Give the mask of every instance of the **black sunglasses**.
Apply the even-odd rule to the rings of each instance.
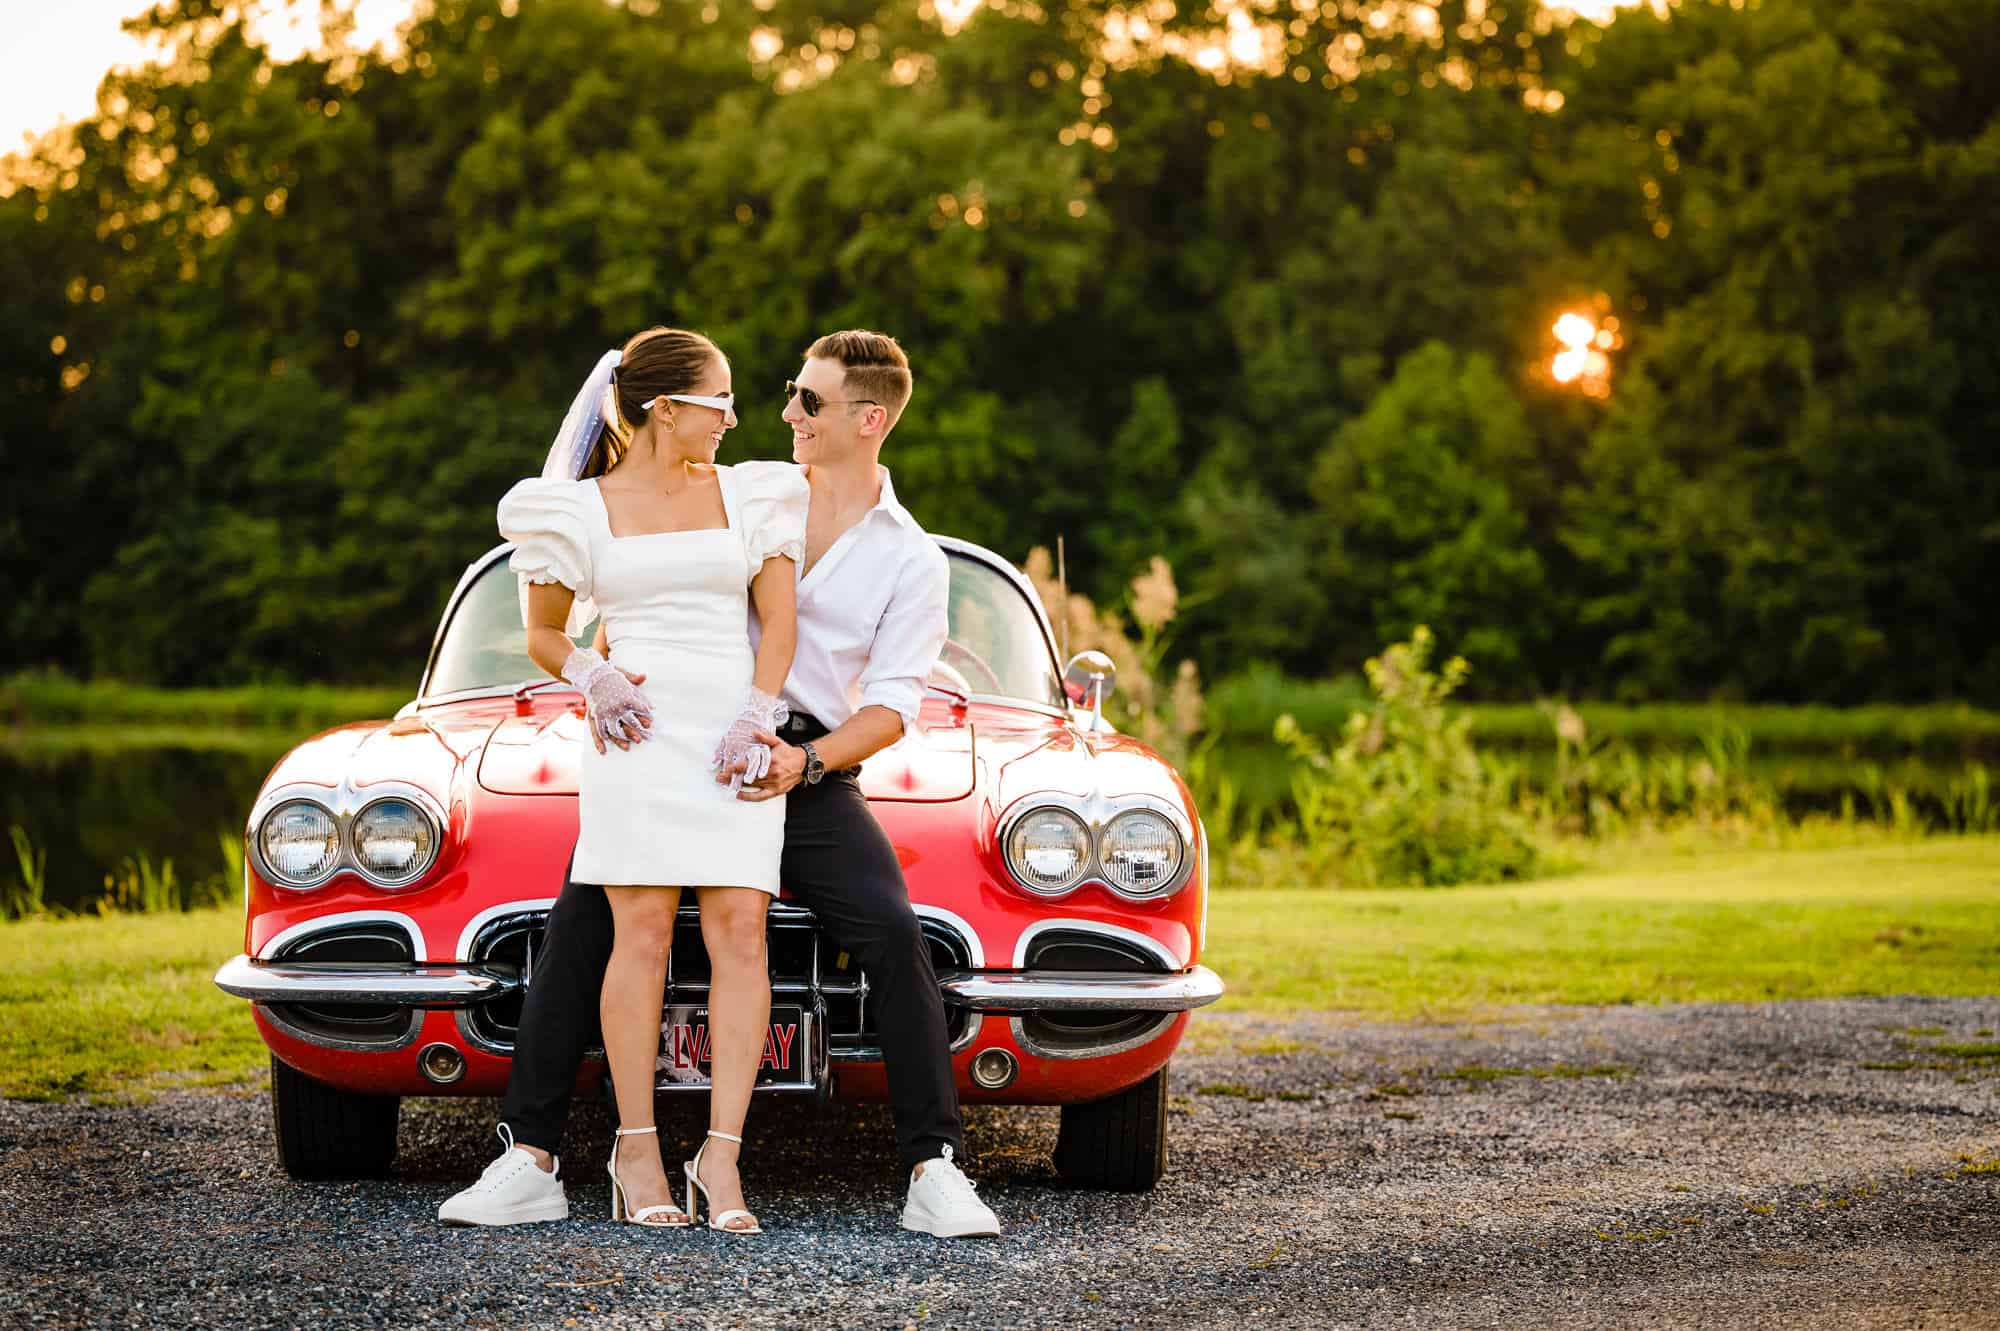
[[[795,395],[799,398],[803,409],[809,418],[816,417],[823,406],[838,405],[881,405],[874,399],[859,399],[840,401],[824,399],[814,390],[800,386],[793,381],[785,382],[785,397],[788,403]]]

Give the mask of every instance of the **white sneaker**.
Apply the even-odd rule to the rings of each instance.
[[[901,1219],[902,1228],[945,1238],[1000,1235],[1002,1229],[993,1211],[977,1198],[974,1185],[952,1161],[953,1147],[946,1145],[940,1158],[925,1162],[920,1176],[912,1179]]]
[[[439,1208],[438,1217],[443,1224],[457,1226],[501,1226],[568,1219],[569,1205],[559,1177],[559,1158],[550,1172],[542,1170],[531,1153],[515,1145],[508,1125],[500,1124],[497,1130],[505,1146],[503,1154],[487,1166],[477,1183],[446,1200]]]

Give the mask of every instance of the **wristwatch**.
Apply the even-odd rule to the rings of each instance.
[[[813,785],[819,783],[827,770],[811,742],[806,741],[799,746],[805,755],[805,767],[803,773],[804,784]]]

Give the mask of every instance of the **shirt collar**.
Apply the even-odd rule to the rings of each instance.
[[[881,511],[904,528],[919,529],[914,517],[897,501],[889,468],[878,464],[878,472],[881,484],[879,500],[871,512]]]

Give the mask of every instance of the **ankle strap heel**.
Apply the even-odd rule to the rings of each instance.
[[[618,1144],[616,1139],[630,1136],[658,1134],[656,1125],[639,1128],[615,1128],[614,1133],[614,1148],[607,1166],[611,1192],[611,1212],[613,1221],[659,1228],[686,1228],[692,1225],[692,1217],[671,1201],[672,1190],[669,1184],[669,1201],[663,1204],[633,1208],[629,1206],[617,1172]]]

